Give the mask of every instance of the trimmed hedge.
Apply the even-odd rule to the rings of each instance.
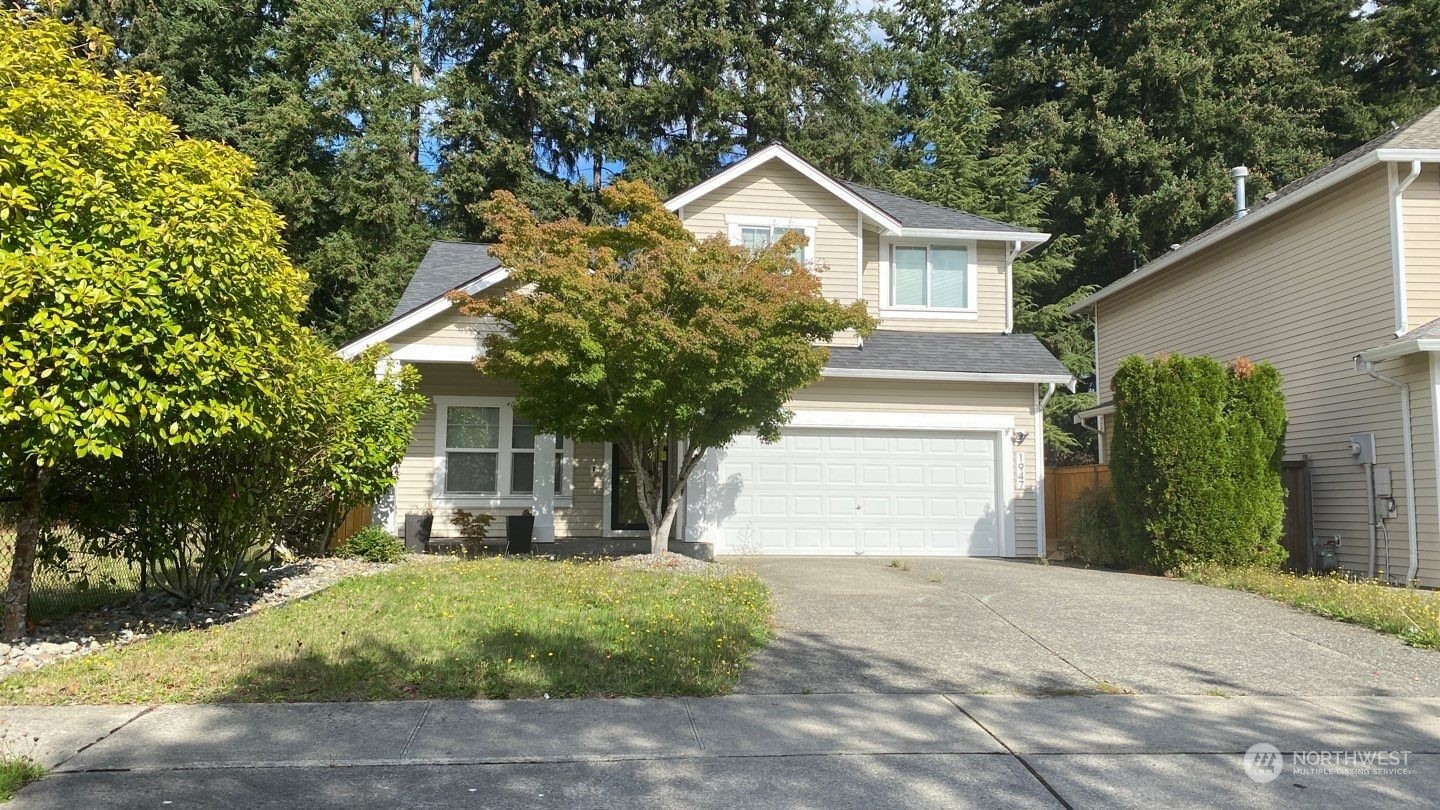
[[[1165,572],[1195,563],[1214,562],[1229,565],[1275,567],[1286,558],[1279,541],[1283,531],[1284,495],[1280,472],[1286,417],[1279,373],[1271,366],[1240,359],[1225,367],[1212,358],[1171,355],[1148,360],[1137,355],[1125,359],[1113,378],[1116,412],[1111,464],[1120,547],[1143,558],[1135,561]]]

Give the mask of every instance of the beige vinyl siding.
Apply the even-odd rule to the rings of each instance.
[[[1003,243],[982,241],[976,244],[976,317],[972,319],[944,318],[886,318],[882,307],[879,315],[881,328],[912,331],[955,332],[981,332],[992,333],[1005,331],[1009,301],[1006,295],[1005,250]],[[882,287],[878,263],[875,273],[875,291],[877,304],[882,304],[888,294]],[[900,244],[945,244],[942,240],[906,240],[894,242]],[[890,240],[880,239],[876,245],[877,259],[880,251],[889,251]]]
[[[1315,535],[1342,537],[1341,559],[1348,568],[1363,570],[1368,556],[1367,506],[1363,470],[1348,457],[1347,437],[1360,432],[1376,433],[1378,461],[1391,469],[1401,516],[1389,523],[1393,554],[1403,574],[1407,537],[1403,448],[1398,390],[1354,371],[1353,356],[1391,339],[1394,327],[1394,298],[1386,172],[1380,167],[1098,304],[1099,387],[1103,398],[1110,398],[1110,380],[1123,356],[1172,352],[1229,359],[1240,356],[1272,362],[1282,373],[1289,417],[1286,446],[1287,458],[1307,457],[1311,467]],[[1429,376],[1425,358],[1408,358],[1380,363],[1380,371],[1411,382],[1417,500],[1423,575],[1430,585],[1440,584],[1440,527],[1435,526],[1436,502]]]
[[[474,348],[478,351],[486,334],[501,331],[500,323],[493,318],[481,319],[465,315],[452,308],[421,323],[395,336],[387,342],[393,350],[406,345],[422,344],[430,346],[458,346]]]
[[[406,513],[418,513],[433,504],[436,413],[433,402],[436,396],[480,396],[513,397],[518,391],[510,381],[487,377],[466,364],[416,363],[422,377],[420,389],[429,402],[417,425],[409,447],[400,466],[396,487],[396,512],[401,520]],[[600,527],[602,487],[599,476],[591,469],[600,464],[601,450],[599,443],[578,443],[575,447],[572,506],[556,508],[556,536],[598,536]],[[435,507],[434,537],[455,537],[456,531],[451,522],[449,509]],[[483,510],[496,515],[519,514],[521,507]],[[504,530],[498,520],[493,530],[497,535]]]
[[[1407,327],[1412,329],[1440,317],[1440,165],[1425,164],[1421,173],[1405,192],[1403,203],[1407,292]],[[1408,173],[1408,164],[1401,164],[1397,169],[1401,179]]]
[[[772,160],[692,202],[683,208],[683,221],[686,227],[702,239],[717,234],[729,238],[726,215],[810,219],[817,222],[812,248],[815,260],[824,267],[821,278],[824,297],[848,303],[857,299],[856,271],[859,219],[856,209],[782,162]]]
[[[1012,477],[1016,452],[1023,452],[1026,460],[1025,484],[1015,494],[1013,505],[1015,525],[1015,553],[1018,558],[1037,555],[1036,488],[1038,434],[1034,428],[1035,385],[1021,384],[844,379],[825,379],[795,394],[789,406],[795,410],[888,411],[991,414],[1013,417],[1016,430],[1027,434],[1024,443],[1017,447],[1006,440],[1001,442],[1000,453],[1011,453]]]
[[[873,229],[863,232],[863,254],[862,293],[870,315],[878,320],[880,314],[880,271],[879,260],[881,235]]]

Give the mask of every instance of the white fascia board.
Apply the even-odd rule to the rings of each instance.
[[[411,344],[399,348],[390,353],[389,357],[399,362],[472,363],[484,353],[479,346],[471,347],[467,346]]]
[[[1440,339],[1428,338],[1413,339],[1396,341],[1361,352],[1361,358],[1370,361],[1381,361],[1421,352],[1440,352]]]
[[[1278,199],[1251,212],[1230,227],[1185,245],[1158,258],[1085,298],[1068,309],[1071,315],[1084,314],[1100,301],[1150,277],[1204,249],[1244,231],[1248,228],[1333,187],[1378,164],[1386,150],[1379,150],[1368,154],[1293,193]]]
[[[822,370],[822,377],[835,378],[977,382],[1010,383],[1055,383],[1069,386],[1074,384],[1075,380],[1071,375],[1047,374],[1021,374],[911,370],[827,368]]]
[[[1026,244],[1026,249],[1032,248],[1049,240],[1051,235],[1047,233],[931,228],[911,228],[900,228],[898,237],[904,239],[960,239],[984,241],[1020,242]]]
[[[1075,422],[1078,423],[1082,420],[1111,414],[1115,412],[1115,407],[1113,403],[1076,412],[1073,417]]]
[[[688,204],[725,185],[773,159],[778,159],[890,231],[899,232],[902,225],[892,217],[874,206],[779,144],[773,144],[743,159],[704,181],[667,200],[664,204],[668,210],[678,211]]]
[[[843,428],[868,429],[945,430],[1004,431],[1014,429],[1014,416],[996,414],[939,412],[844,410],[795,410],[787,428],[808,429]]]
[[[446,294],[421,307],[366,334],[338,350],[337,354],[345,359],[352,359],[369,348],[447,311],[453,306]],[[509,277],[509,270],[502,266],[462,286],[459,290],[472,295],[501,282]]]
[[[1382,148],[1375,152],[1379,161],[1392,162],[1409,162],[1413,161],[1432,162],[1440,161],[1440,149],[1390,149]]]

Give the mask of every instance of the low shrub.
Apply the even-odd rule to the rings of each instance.
[[[1068,558],[1089,564],[1121,569],[1135,568],[1147,564],[1145,549],[1126,543],[1125,536],[1118,531],[1114,490],[1108,485],[1102,484],[1082,492],[1068,507],[1069,530],[1059,544],[1059,550]]]
[[[395,536],[379,526],[366,526],[350,537],[338,552],[338,556],[353,558],[378,563],[394,563],[403,559],[407,551],[403,539]]]

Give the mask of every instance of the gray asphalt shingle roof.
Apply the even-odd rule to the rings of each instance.
[[[487,245],[477,243],[436,241],[430,247],[399,300],[391,316],[392,321],[499,267],[501,263],[489,254]]]
[[[991,231],[1007,233],[1028,233],[1032,230],[961,211],[936,205],[853,182],[838,181],[844,186],[874,206],[895,219],[904,227]]]
[[[869,336],[860,348],[832,347],[828,368],[837,369],[952,372],[1070,376],[1069,371],[1031,334],[967,333],[940,333],[879,330]]]

